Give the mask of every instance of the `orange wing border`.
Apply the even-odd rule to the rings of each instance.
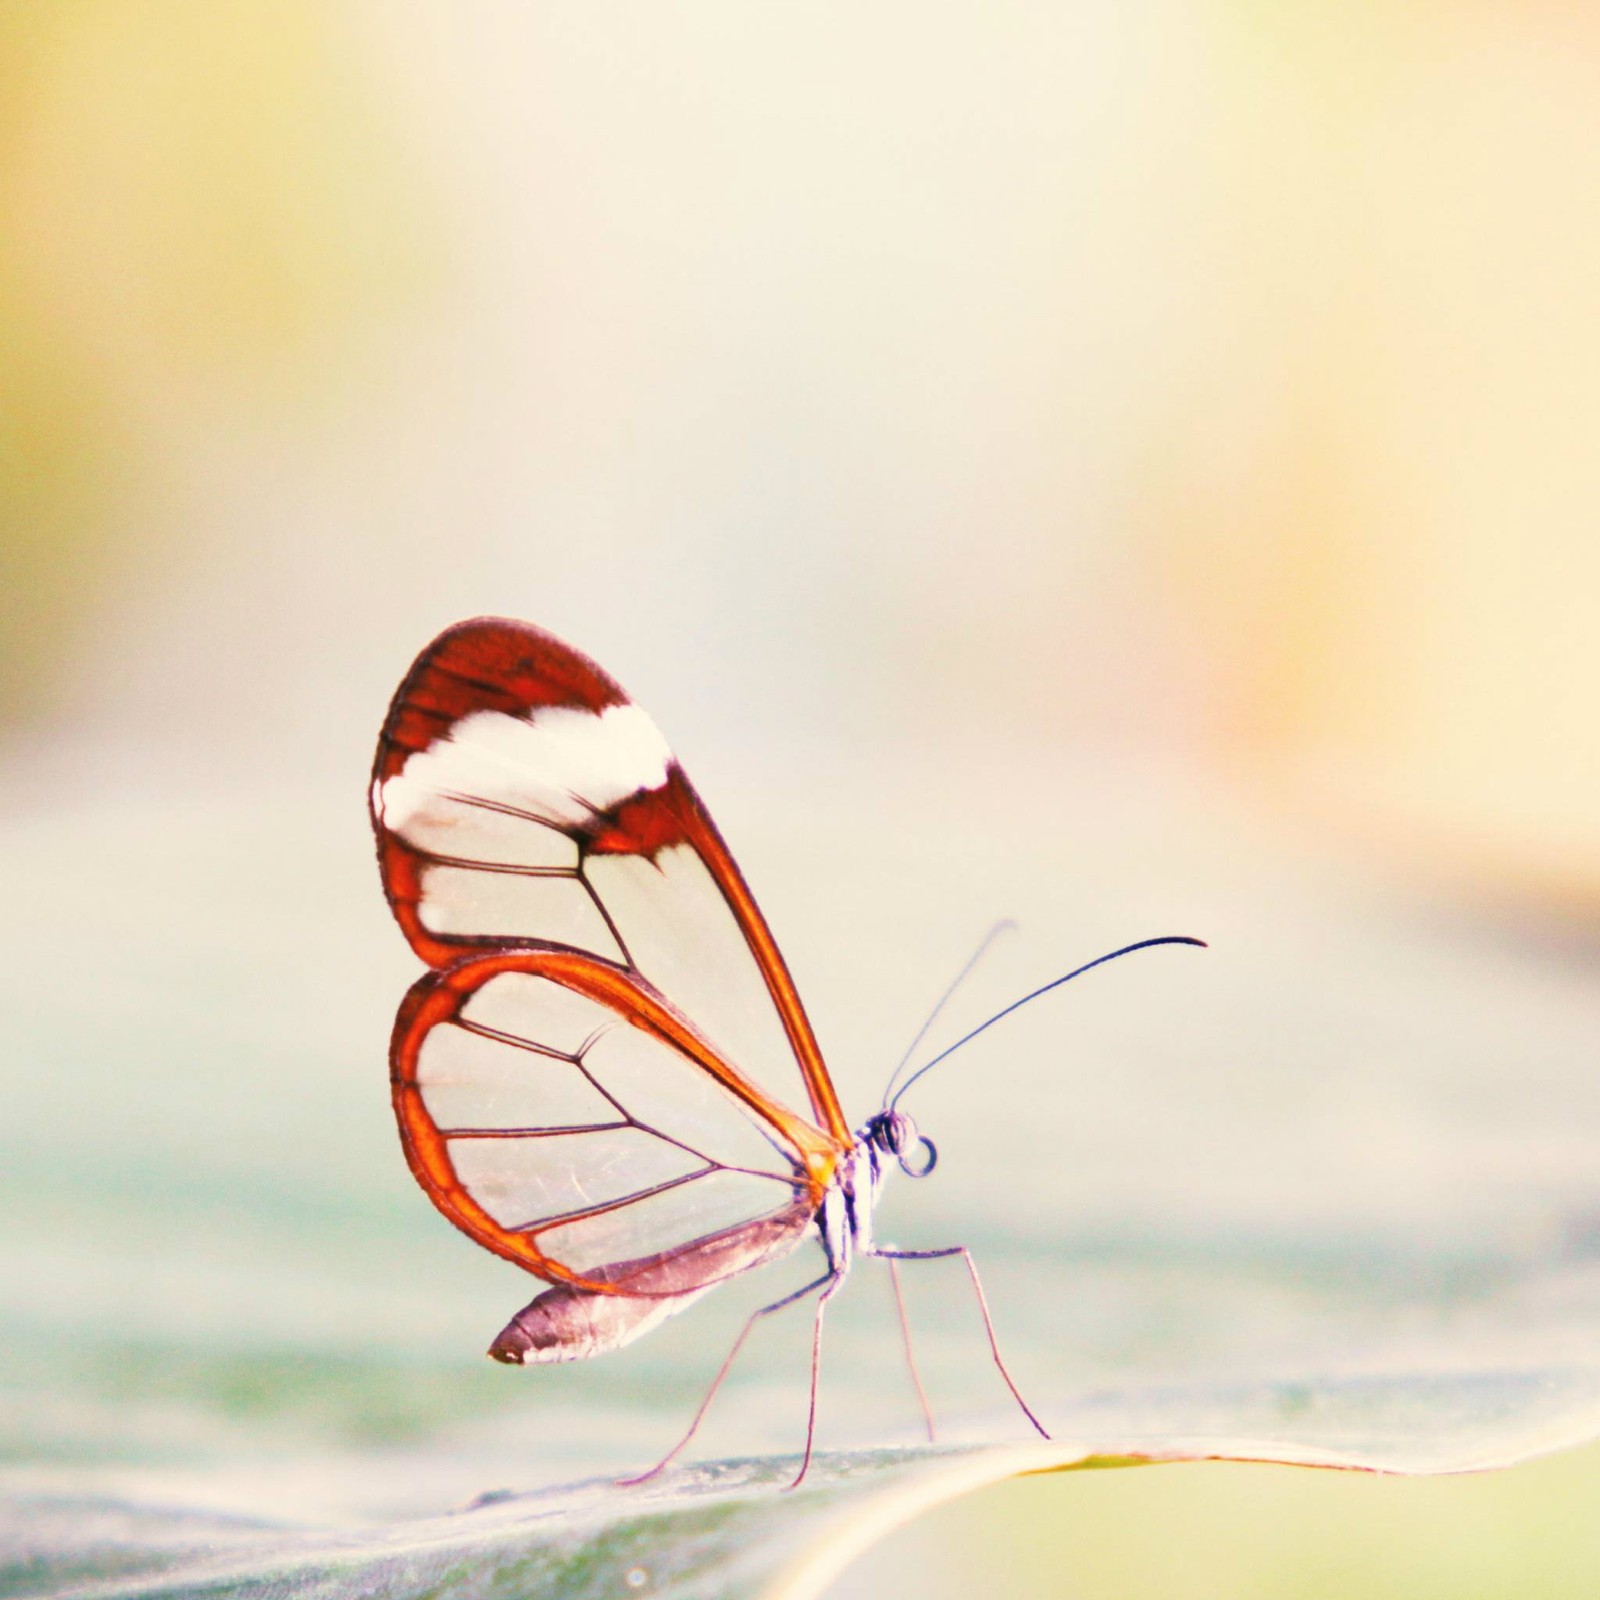
[[[717,1054],[685,1017],[637,975],[613,963],[559,946],[524,946],[517,949],[466,958],[449,967],[427,973],[411,988],[398,1011],[391,1044],[391,1093],[405,1155],[414,1176],[441,1214],[480,1245],[546,1281],[610,1295],[625,1292],[615,1280],[583,1277],[543,1253],[531,1236],[503,1228],[471,1196],[454,1173],[447,1142],[424,1105],[417,1072],[422,1043],[435,1026],[454,1019],[469,999],[490,979],[509,972],[542,977],[611,1009],[622,1019],[683,1055],[766,1122],[793,1150],[801,1192],[795,1203],[815,1214],[844,1152],[832,1137],[771,1099]],[[633,1200],[625,1199],[596,1210],[623,1210]]]

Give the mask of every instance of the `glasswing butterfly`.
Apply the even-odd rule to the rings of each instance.
[[[818,1241],[824,1271],[748,1319],[680,1442],[642,1478],[658,1473],[689,1443],[756,1320],[815,1294],[809,1411],[798,1484],[811,1463],[824,1311],[859,1255],[889,1262],[908,1360],[912,1359],[897,1262],[961,1256],[971,1278],[995,1365],[1032,1427],[1049,1437],[1005,1368],[973,1258],[965,1247],[897,1251],[875,1240],[872,1214],[891,1162],[912,1178],[931,1172],[937,1152],[897,1103],[916,1077],[1004,1015],[1119,950],[1025,996],[886,1091],[881,1108],[852,1132],[785,963],[742,876],[704,806],[654,724],[595,663],[540,629],[517,621],[482,617],[449,627],[417,657],[391,704],[379,741],[369,797],[384,891],[407,940],[430,969],[401,1002],[391,1044],[392,1098],[409,1167],[436,1207],[472,1239],[549,1284],[495,1339],[488,1354],[510,1364],[594,1357],[636,1339],[722,1282]]]

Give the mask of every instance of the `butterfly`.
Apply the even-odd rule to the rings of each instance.
[[[810,1400],[797,1485],[812,1462],[824,1311],[859,1256],[889,1262],[908,1360],[932,1438],[934,1425],[911,1354],[898,1262],[960,1256],[970,1276],[995,1366],[1031,1426],[1049,1436],[1006,1369],[975,1262],[966,1247],[899,1251],[876,1240],[872,1215],[892,1167],[915,1179],[931,1173],[938,1155],[898,1099],[946,1050],[885,1093],[881,1107],[857,1129],[848,1123],[788,968],[730,851],[660,732],[614,680],[578,651],[526,622],[482,617],[447,628],[416,659],[392,700],[378,744],[369,798],[385,895],[406,939],[429,969],[401,1002],[390,1045],[392,1100],[408,1165],[435,1207],[468,1237],[548,1284],[494,1339],[488,1354],[513,1365],[587,1359],[629,1344],[728,1279],[779,1260],[809,1240],[821,1245],[823,1268],[812,1281],[751,1314],[682,1438],[640,1481],[662,1470],[689,1444],[751,1330],[763,1318],[814,1295]],[[983,1027],[1067,979],[1062,977],[1007,1007]]]

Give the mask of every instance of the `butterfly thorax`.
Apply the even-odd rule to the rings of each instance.
[[[873,1250],[873,1216],[884,1174],[874,1147],[866,1139],[859,1139],[839,1164],[817,1215],[817,1225],[831,1272],[848,1271],[855,1255]]]
[[[873,1218],[880,1192],[890,1170],[890,1158],[910,1177],[925,1177],[936,1164],[937,1152],[932,1142],[920,1134],[911,1116],[889,1108],[874,1115],[858,1132],[849,1153],[841,1161],[818,1214],[818,1226],[830,1266],[846,1270],[855,1254],[871,1254],[874,1248]]]

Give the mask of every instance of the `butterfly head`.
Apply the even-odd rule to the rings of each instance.
[[[862,1131],[862,1140],[877,1151],[894,1157],[905,1175],[915,1178],[925,1177],[934,1169],[938,1158],[937,1149],[933,1142],[920,1134],[914,1120],[907,1114],[891,1108],[879,1112],[868,1121]]]

